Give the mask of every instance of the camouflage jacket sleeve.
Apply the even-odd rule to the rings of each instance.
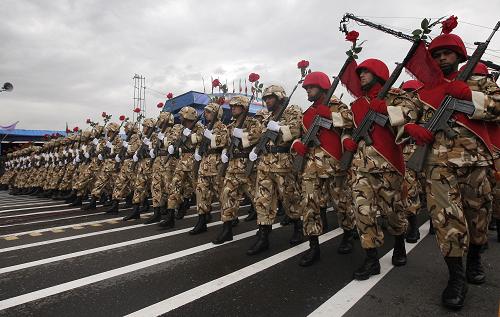
[[[138,133],[134,133],[130,138],[129,142],[128,140],[127,156],[130,156],[134,154],[139,148],[141,144],[141,141]]]
[[[196,145],[200,143],[203,137],[204,127],[200,122],[197,122],[193,128],[189,140],[193,148],[197,146]]]
[[[472,76],[467,82],[472,91],[472,100],[476,109],[470,119],[475,119],[489,121],[500,122],[500,89],[496,83],[488,77],[482,76]]]
[[[217,122],[216,122],[212,131],[213,135],[209,148],[213,149],[226,147],[227,141],[227,136],[228,134],[226,125],[219,121]]]
[[[112,143],[113,149],[112,147],[111,154],[116,154],[120,152],[122,147],[123,147],[123,141],[119,134],[114,139]]]
[[[334,128],[345,129],[352,129],[353,125],[353,118],[352,113],[347,105],[345,104],[339,99],[335,96],[332,96],[329,103],[329,106],[332,113],[332,123]]]
[[[300,107],[296,105],[290,105],[284,112],[282,117],[279,122],[281,127],[280,129],[280,133],[277,140],[276,145],[281,146],[289,145],[293,140],[299,138],[301,134],[302,112]]]
[[[247,117],[244,123],[243,128],[243,135],[241,140],[242,140],[241,144],[243,148],[247,148],[256,144],[258,141],[262,133],[262,126],[260,122],[254,118]]]
[[[167,148],[169,145],[173,145],[177,139],[181,136],[183,130],[183,126],[180,124],[175,124],[166,136],[164,140],[164,144]]]
[[[415,95],[407,93],[401,89],[397,88],[391,88],[388,93],[385,100],[386,100],[387,107],[390,125],[392,126],[396,136],[396,143],[400,144],[408,140],[408,136],[404,132],[404,125],[408,123],[415,123],[421,116],[422,112],[422,108],[418,99]]]

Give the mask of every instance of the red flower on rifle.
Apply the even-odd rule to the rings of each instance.
[[[249,78],[248,78],[250,82],[257,82],[255,81],[259,80],[260,77],[261,76],[255,73],[251,73],[249,76]]]
[[[70,133],[71,131],[68,127],[66,130],[66,133]]]
[[[222,97],[218,99],[217,102],[219,105],[223,105],[225,103],[225,99]]]
[[[86,121],[87,124],[90,124],[92,122],[90,118],[89,117]]]
[[[458,24],[457,19],[458,21],[458,17],[452,15],[449,18],[442,22],[442,33],[445,34],[449,34]]]
[[[308,67],[309,65],[309,61],[303,60],[302,60],[298,62],[297,67],[300,69],[304,69]]]
[[[119,118],[120,121],[124,121],[126,118],[126,116],[125,115],[121,115]]]
[[[107,114],[106,112],[102,112],[101,116],[104,118],[108,115]]]
[[[79,130],[79,126],[78,128],[77,126],[73,128],[74,133],[75,132],[78,132]]]
[[[349,42],[355,43],[359,36],[359,33],[356,31],[351,31],[347,33],[345,38],[346,40],[347,41],[351,41]]]
[[[161,102],[157,104],[157,108],[161,108],[160,109],[164,107],[164,104]]]
[[[212,82],[212,87],[219,87],[221,83],[220,82],[218,79],[214,79]]]
[[[173,98],[173,94],[171,92],[169,93],[168,93],[166,97],[169,99],[172,99]]]
[[[133,112],[138,113],[142,112],[140,111],[142,110],[138,107],[134,109]]]

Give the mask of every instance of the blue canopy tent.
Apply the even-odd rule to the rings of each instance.
[[[46,130],[38,130],[16,129],[8,130],[4,129],[0,129],[0,151],[1,155],[4,155],[6,150],[13,147],[17,144],[21,144],[30,142],[37,143],[45,143],[44,136],[47,135],[51,135],[57,133],[61,135],[66,135],[66,131]]]

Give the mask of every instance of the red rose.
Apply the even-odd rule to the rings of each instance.
[[[225,99],[222,97],[218,99],[217,102],[219,105],[223,105],[225,103]]]
[[[70,133],[71,131],[68,127],[66,130],[66,133]]]
[[[167,95],[167,96],[168,99],[172,99],[173,97],[173,95],[170,91]]]
[[[126,116],[125,115],[121,115],[119,118],[120,121],[124,121],[126,118]]]
[[[346,38],[345,36],[346,41],[349,41],[353,43],[358,39],[359,35],[360,34],[356,31],[351,31],[347,33]]]
[[[91,119],[89,117],[86,121],[87,124],[90,124],[91,123]]]
[[[254,82],[258,80],[259,80],[260,76],[259,75],[255,73],[251,73],[249,76],[249,80],[250,82]]]
[[[164,106],[165,105],[161,102],[157,104],[157,108],[163,108]]]
[[[212,82],[212,87],[219,87],[220,85],[220,81],[218,79],[214,79]]]
[[[305,60],[302,60],[298,62],[297,67],[300,69],[304,69],[308,67],[309,66],[309,62]]]
[[[442,33],[445,34],[449,34],[458,24],[457,19],[458,21],[458,17],[452,15],[451,17],[442,22]]]
[[[135,108],[133,111],[133,112],[138,113],[142,112],[140,111],[142,110],[138,107],[139,108]]]
[[[78,127],[74,127],[73,130],[74,132],[78,132],[79,130],[79,128]]]
[[[102,112],[102,116],[103,118],[107,116],[106,112]]]

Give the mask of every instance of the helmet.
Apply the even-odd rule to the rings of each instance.
[[[195,121],[197,119],[198,115],[196,109],[192,107],[188,106],[187,107],[183,107],[179,112],[179,114],[182,119]]]
[[[274,95],[280,100],[284,100],[282,99],[286,98],[286,93],[283,87],[276,85],[271,85],[265,88],[263,93],[262,98],[263,99],[268,96]]]
[[[133,129],[134,134],[135,133],[138,133],[138,129],[139,131],[138,125],[133,122],[127,121],[124,125],[124,129],[128,132],[131,130],[129,129]]]
[[[216,113],[217,111],[217,117],[219,121],[222,117],[223,113],[223,106],[213,102],[211,102],[203,109],[212,113]]]
[[[91,135],[91,131],[89,130],[84,130],[82,133],[82,141],[86,141],[90,139]]]
[[[114,122],[110,122],[112,123],[108,123],[107,128],[108,131],[113,132],[118,132],[120,129],[120,125]]]
[[[161,111],[159,115],[157,121],[157,126],[161,126],[165,123],[167,123],[167,125],[173,125],[174,121],[174,117],[173,116],[170,112],[165,111]]]
[[[483,63],[479,62],[478,62],[473,71],[473,74],[476,75],[482,75],[486,76],[489,75],[489,71],[487,67]],[[461,72],[465,67],[467,65],[463,65],[460,69]]]
[[[377,77],[385,82],[389,79],[389,72],[388,68],[385,63],[377,59],[368,59],[359,64],[356,68],[356,72],[359,76],[361,69],[366,69]]]
[[[400,88],[406,91],[414,91],[419,89],[423,87],[423,83],[417,80],[408,80],[407,82],[406,80]]]
[[[104,129],[104,127],[103,126],[98,124],[99,125],[96,125],[94,130],[93,133],[92,137],[96,138],[100,136],[102,133]]]
[[[453,51],[459,55],[459,62],[464,62],[467,58],[467,52],[464,44],[462,40],[458,35],[449,33],[451,34],[442,34],[433,39],[429,45],[428,49],[431,54],[437,50],[442,49],[448,49]]]
[[[328,90],[330,88],[331,84],[329,77],[324,73],[322,72],[311,72],[306,76],[302,85],[303,89],[304,88],[308,86],[317,86],[324,90]]]
[[[147,118],[145,119],[144,120],[142,124],[144,128],[145,127],[151,128],[155,127],[156,121],[156,119],[152,118]]]
[[[229,103],[230,106],[234,106],[238,105],[243,107],[246,111],[249,107],[249,100],[247,97],[243,96],[236,96],[232,98]]]

